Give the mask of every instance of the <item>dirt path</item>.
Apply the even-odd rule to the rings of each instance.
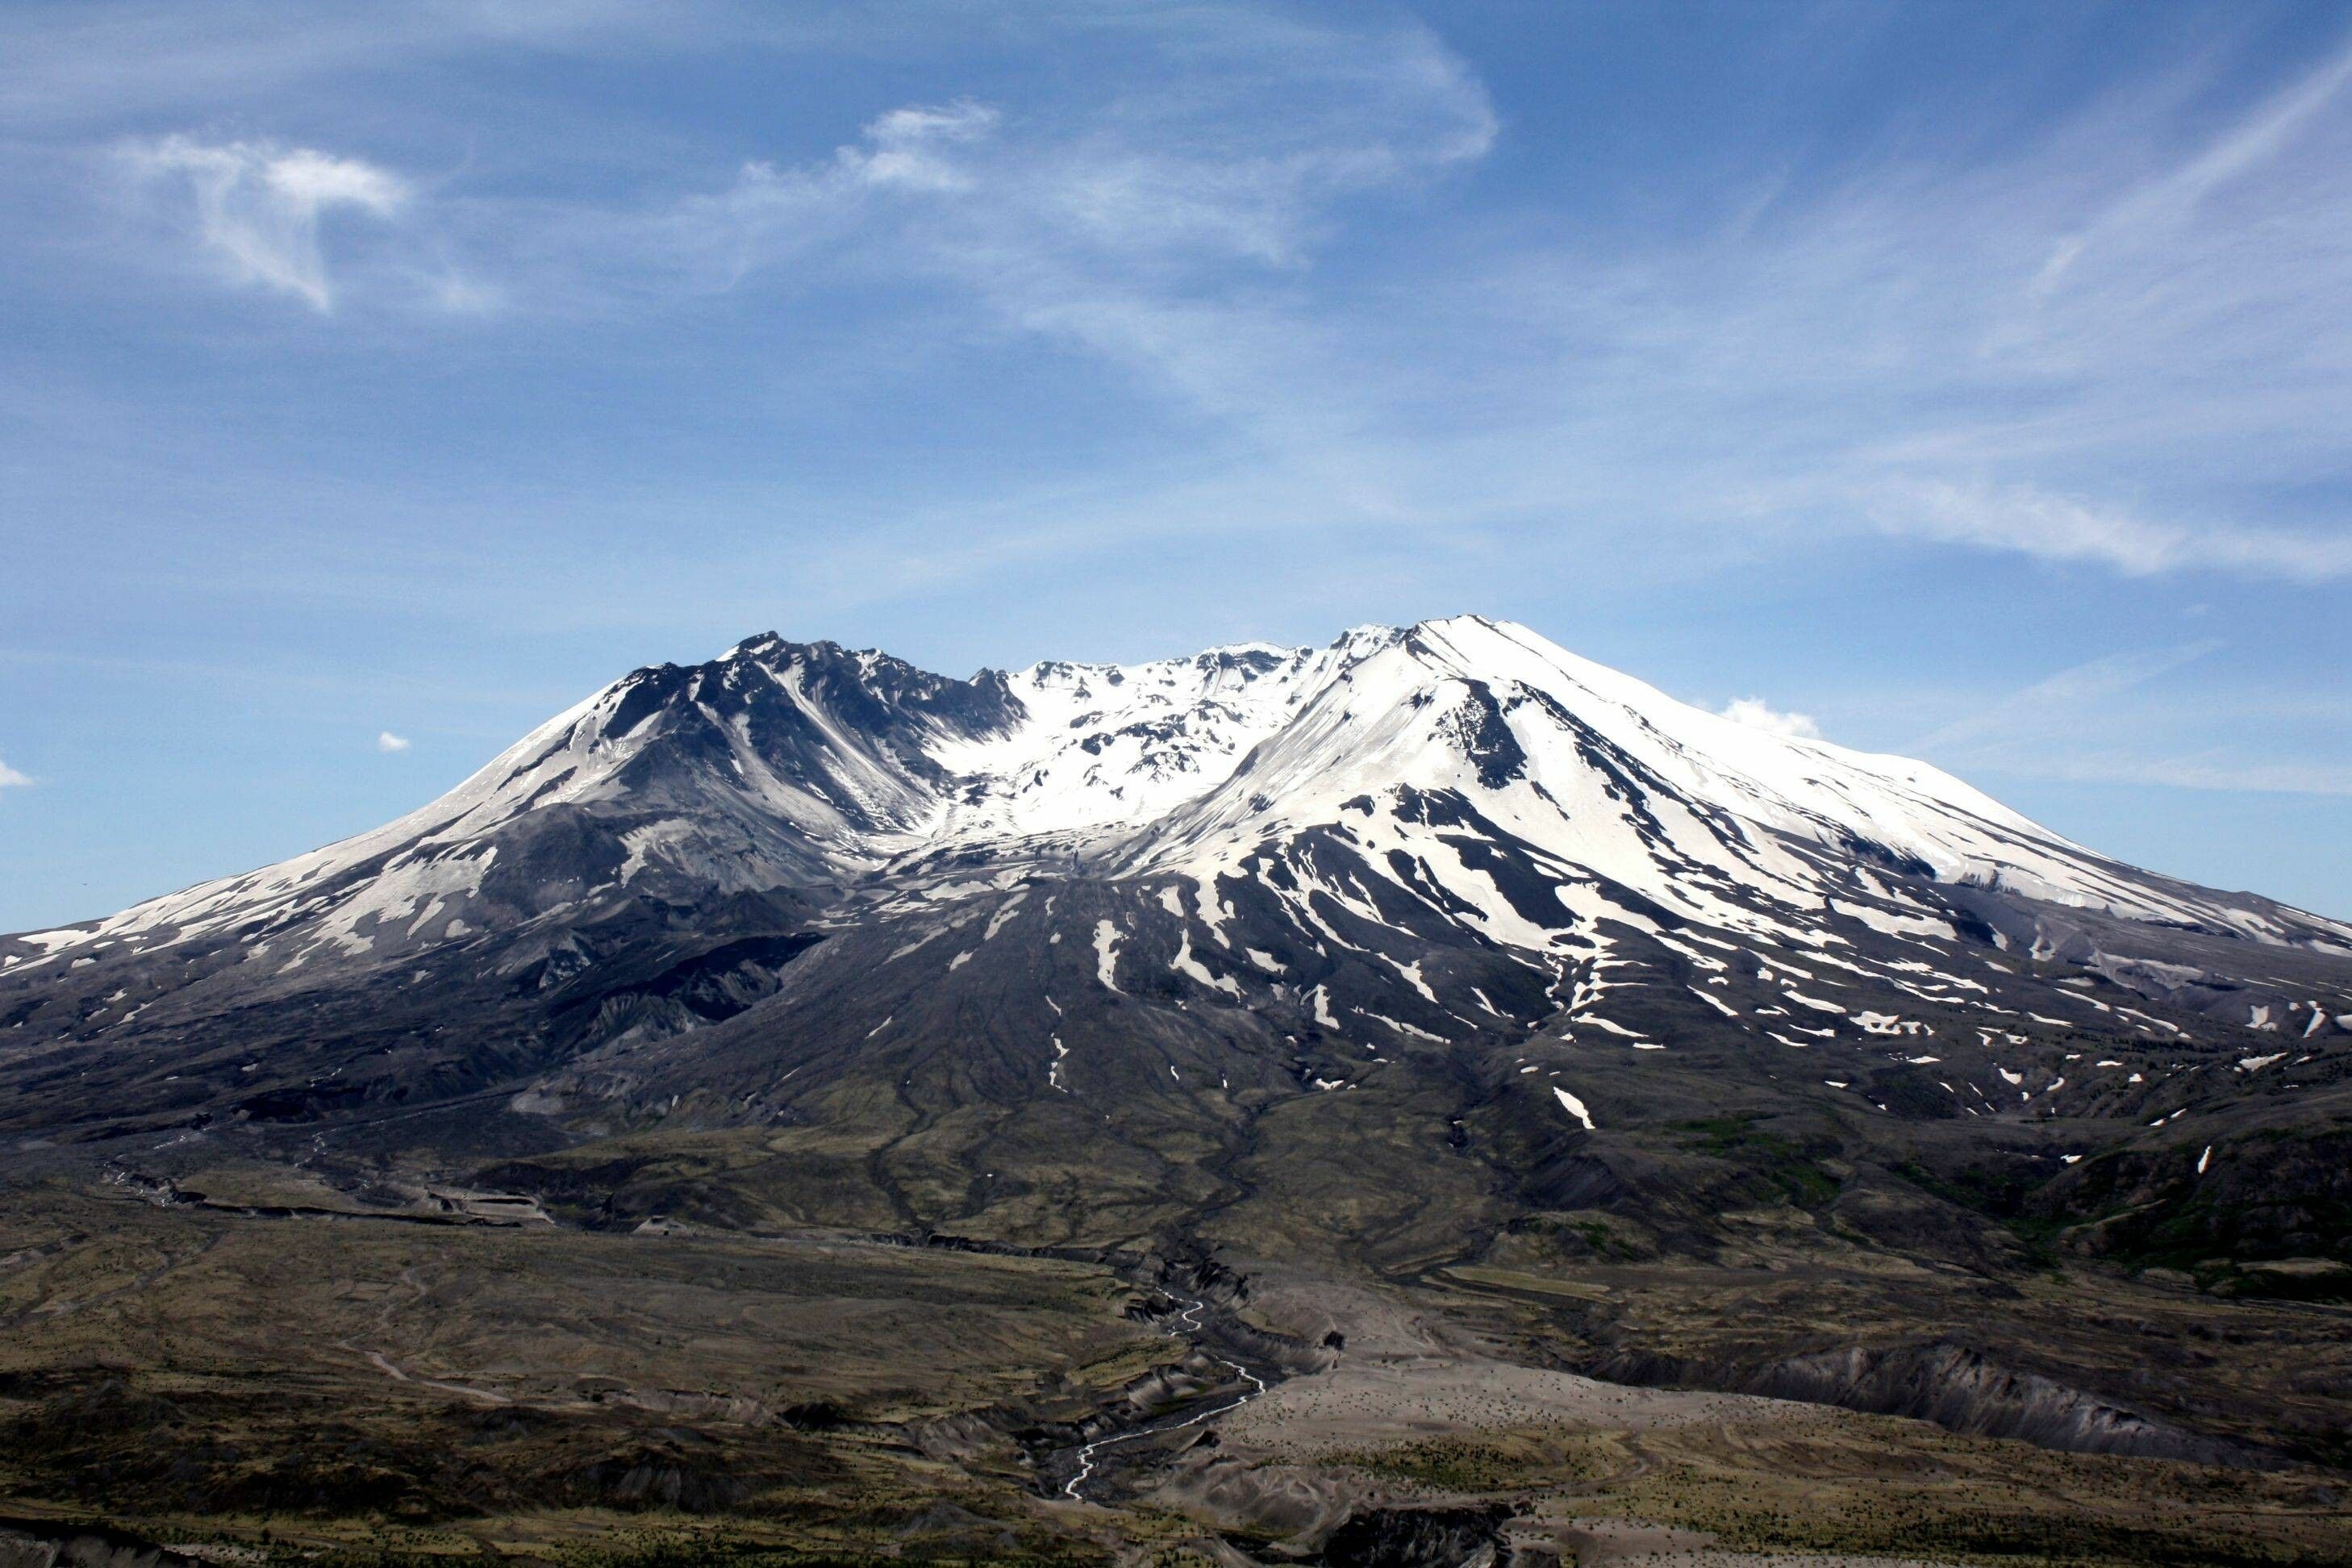
[[[502,1394],[461,1384],[412,1375],[383,1352],[345,1340],[337,1342],[338,1347],[359,1356],[369,1364],[396,1382],[453,1394],[495,1406],[513,1405],[515,1400]],[[431,1294],[413,1268],[402,1268],[397,1280],[413,1293],[410,1308],[422,1305]],[[375,1331],[382,1334],[401,1312],[401,1302],[388,1299],[376,1315]]]

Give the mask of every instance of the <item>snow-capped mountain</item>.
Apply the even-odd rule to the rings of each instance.
[[[1402,628],[1361,627],[1318,649],[1243,645],[1132,667],[1055,662],[952,680],[877,653],[755,637],[704,665],[638,669],[537,729],[444,797],[373,833],[76,927],[0,940],[0,1066],[19,1131],[273,1124],[461,1100],[536,1126],[823,1123],[854,1083],[888,1080],[919,1113],[1106,1098],[1212,1118],[1225,1100],[1356,1089],[1386,1069],[1443,1070],[1558,1130],[1586,1131],[1602,1100],[1559,1052],[1724,1053],[1777,1082],[1786,1067],[1892,1116],[2167,1116],[2195,1074],[2238,1090],[2331,1074],[2352,1030],[2352,928],[2251,896],[2222,894],[2126,867],[2058,837],[1928,765],[1747,728],[1570,654],[1524,627],[1465,616]]]
[[[1897,934],[1951,934],[1948,917],[1866,872],[1873,862],[1921,871],[1935,881],[2289,944],[2352,946],[2352,929],[2258,900],[2228,898],[2132,870],[2071,844],[1931,766],[1741,726],[1568,653],[1524,627],[1466,616],[1402,629],[1361,627],[1320,650],[1245,644],[1134,667],[1052,662],[954,682],[879,654],[754,637],[702,667],[640,669],[540,727],[446,795],[387,826],[288,862],[155,900],[101,922],[18,938],[47,960],[102,944],[137,949],[242,932],[276,964],[464,937],[488,923],[465,918],[492,890],[530,912],[676,878],[718,893],[824,887],[926,861],[1026,865],[1071,857],[1115,878],[1178,871],[1206,882],[1240,873],[1265,844],[1338,826],[1369,848],[1425,857],[1498,940],[1540,951],[1563,940],[1557,927],[1522,922],[1408,803],[1446,794],[1557,864],[1561,900],[1626,910],[1650,903],[1702,924],[1780,933],[1840,914]],[[562,818],[593,837],[565,846],[589,863],[497,877],[499,854],[526,858]]]

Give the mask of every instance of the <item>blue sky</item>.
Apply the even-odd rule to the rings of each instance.
[[[447,0],[405,6],[15,1],[0,22],[0,930],[55,923],[305,849],[420,805],[551,711],[639,663],[704,658],[755,629],[883,647],[934,668],[1164,655],[1242,637],[1322,642],[1348,625],[1475,610],[1517,619],[1691,700],[1802,719],[1838,742],[1927,756],[2080,840],[2155,868],[2352,915],[2352,13],[2336,4],[1146,5]]]

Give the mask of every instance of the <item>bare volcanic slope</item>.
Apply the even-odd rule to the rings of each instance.
[[[1971,1257],[2051,1231],[2137,1265],[2219,1266],[2235,1285],[2320,1278],[2343,1258],[2352,927],[2131,868],[2066,841],[1926,764],[1747,729],[1566,652],[1523,627],[1468,616],[1350,633],[1319,650],[1244,645],[1138,667],[1051,663],[956,681],[877,653],[756,637],[706,665],[639,669],[540,728],[439,801],[362,837],[79,926],[0,940],[0,1132],[13,1160],[171,1162],[191,1150],[437,1162],[627,1217],[659,1212],[1095,1243],[1173,1232],[1362,1252],[1391,1269],[1456,1261],[1545,1214],[1624,1214],[1656,1246],[1696,1245],[1760,1192],[1832,1205],[1869,1193],[1890,1246]]]

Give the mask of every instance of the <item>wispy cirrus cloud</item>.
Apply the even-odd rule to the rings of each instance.
[[[0,789],[28,786],[34,782],[31,777],[10,766],[4,762],[0,762]]]
[[[1001,115],[994,106],[962,100],[940,106],[909,105],[882,114],[865,128],[863,145],[843,147],[835,154],[835,166],[851,181],[867,185],[938,192],[969,190],[971,178],[953,160],[952,150],[983,140],[996,128]]]
[[[2282,153],[2308,123],[2325,113],[2352,79],[2352,49],[2323,61],[2244,117],[2176,169],[2145,182],[2108,205],[2088,226],[2058,237],[2032,286],[2036,296],[2051,294],[2088,252],[2095,261],[2107,247],[2131,248],[2165,235],[2193,220],[2200,205],[2214,193]]]
[[[1360,201],[1405,196],[1486,155],[1500,125],[1478,77],[1426,28],[1409,22],[1308,23],[1244,5],[1156,12],[1071,12],[1057,21],[1074,34],[1096,33],[1137,68],[1106,73],[1078,105],[914,100],[871,117],[852,139],[813,157],[748,160],[717,188],[624,205],[580,204],[534,211],[527,238],[504,245],[509,265],[525,278],[507,292],[544,309],[604,315],[646,295],[883,289],[919,290],[926,310],[945,310],[969,338],[1048,344],[1108,366],[1189,421],[1202,421],[1269,471],[1318,473],[1323,495],[1351,494],[1376,513],[1399,510],[1359,438],[1381,416],[1384,379],[1335,361],[1336,322],[1314,300],[1313,271]],[[498,229],[516,227],[492,205],[472,205],[471,255],[499,254]]]
[[[322,226],[339,210],[382,221],[396,216],[413,200],[413,187],[401,176],[363,160],[268,142],[208,142],[179,134],[121,144],[118,154],[141,183],[184,205],[184,218],[195,241],[234,281],[292,295],[322,313],[334,306],[334,290],[321,241]]]
[[[1908,749],[1969,768],[2049,781],[2327,796],[2352,795],[2352,764],[2330,756],[2262,755],[2279,742],[2263,731],[2277,727],[2288,738],[2307,728],[2307,705],[2288,703],[2284,714],[2267,712],[2261,698],[2221,701],[2168,694],[2167,679],[2216,655],[2227,646],[2220,639],[2200,640],[2120,652],[2071,666],[1922,736]],[[2203,729],[2206,715],[2216,706],[2245,716],[2231,745],[2167,739],[2167,731]],[[2341,720],[2339,702],[2318,710],[2327,719]]]
[[[2318,581],[2352,574],[2352,533],[2299,532],[2217,521],[2196,526],[2151,521],[2115,509],[2018,484],[1990,486],[1933,480],[1893,483],[1866,504],[1873,520],[1890,532],[1991,550],[2008,551],[2054,562],[2096,563],[2138,577],[2200,567],[2253,575]]]
[[[2352,766],[2314,762],[2251,760],[2221,747],[2191,752],[2149,756],[2125,751],[2054,751],[2007,771],[2067,783],[2148,785],[2174,789],[2352,798]]]
[[[2221,639],[2205,638],[2166,647],[2120,652],[2076,664],[2035,682],[1976,712],[1946,723],[1913,743],[1923,755],[1990,743],[2032,746],[2067,730],[2079,730],[2092,710],[2219,651],[2224,645]]]
[[[814,254],[887,254],[903,242],[907,203],[958,197],[974,189],[973,153],[995,132],[1001,112],[992,105],[961,100],[901,106],[876,117],[827,156],[798,163],[750,159],[719,189],[691,193],[639,207],[581,206],[555,215],[537,248],[518,260],[541,278],[531,294],[560,303],[612,289],[724,291]]]
[[[620,313],[649,296],[909,289],[967,331],[1047,342],[1112,368],[1254,462],[1268,510],[1308,475],[1323,500],[1289,525],[1573,532],[1608,521],[1811,545],[1894,540],[2147,577],[2205,571],[2311,584],[2352,576],[2352,529],[2328,513],[2284,519],[2232,504],[2221,474],[2278,495],[2334,469],[2351,360],[2352,223],[2351,47],[2222,112],[2187,67],[2158,89],[2133,83],[1990,153],[1920,138],[1855,145],[1805,176],[1760,155],[1691,203],[1701,220],[1627,231],[1521,213],[1482,231],[1396,236],[1410,266],[1364,282],[1370,204],[1410,201],[1486,159],[1506,128],[1476,71],[1432,29],[1402,18],[1217,5],[1144,12],[1075,10],[1025,26],[1103,47],[1102,68],[1024,96],[905,101],[821,152],[670,165],[621,196],[474,192],[430,205],[468,268],[408,292],[445,310]],[[361,157],[318,153],[308,181],[273,143],[151,143],[195,216],[201,244],[236,278],[328,310],[350,283],[325,227],[345,219],[423,228],[417,186]],[[441,49],[510,22],[539,47],[614,48],[663,31],[654,12],[617,4],[588,18],[460,6],[418,48]],[[691,34],[751,38],[751,14],[698,6]],[[1335,287],[1326,259],[1354,254],[1354,278]]]
[[[1757,171],[1746,198],[1727,188],[1717,222],[1670,237],[1634,232],[1616,247],[1580,237],[1499,256],[1485,268],[1490,299],[1463,324],[1483,339],[1514,317],[1529,345],[1558,345],[1559,358],[1516,374],[1523,447],[1544,436],[1559,468],[1614,508],[1642,506],[1655,521],[1760,529],[1796,542],[1877,535],[2142,576],[2210,572],[2253,579],[2325,582],[2352,577],[2352,525],[2337,509],[2286,510],[2279,496],[2336,483],[2352,389],[2352,47],[2341,46],[2317,66],[2224,112],[2202,60],[2152,87],[2131,82],[1987,156],[1919,140],[1890,150],[1857,145],[1826,175]],[[1489,474],[1540,471],[1527,458]]]
[[[1426,177],[1485,154],[1498,130],[1495,114],[1476,77],[1424,29],[1409,25],[1356,28],[1278,22],[1244,8],[1069,20],[1077,31],[1099,27],[1141,54],[1181,57],[1184,75],[1112,80],[1083,109],[1024,114],[973,100],[902,105],[871,119],[855,140],[811,161],[749,161],[726,190],[643,211],[580,211],[575,259],[586,268],[726,250],[741,258],[733,278],[826,244],[872,271],[951,279],[1019,326],[1089,337],[1068,324],[1107,299],[1210,307],[1245,292],[1265,272],[1306,265],[1337,204],[1352,195]]]

